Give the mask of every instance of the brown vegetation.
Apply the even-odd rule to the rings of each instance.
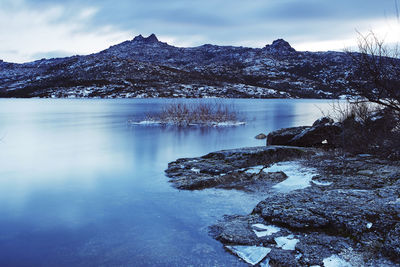
[[[339,122],[342,128],[342,132],[335,142],[338,146],[346,151],[356,153],[370,153],[392,158],[396,159],[400,158],[400,120],[396,112],[389,108],[369,102],[356,102],[336,103],[332,104],[332,112],[329,116]]]
[[[194,103],[192,104],[176,103],[169,104],[165,106],[160,114],[153,116],[148,116],[147,120],[159,122],[163,124],[171,124],[180,126],[195,125],[213,125],[221,123],[237,123],[239,119],[239,114],[233,105],[229,105],[216,102],[212,102],[210,103]]]

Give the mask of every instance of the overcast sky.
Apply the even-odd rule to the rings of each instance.
[[[279,38],[284,38],[297,50],[321,51],[330,50],[340,51],[356,44],[357,30],[362,33],[372,30],[389,43],[400,41],[400,22],[397,15],[398,0],[223,0],[57,0],[0,0],[0,59],[11,62],[24,62],[44,58],[94,53],[107,48],[111,45],[130,39],[139,34],[146,36],[154,32],[160,40],[176,46],[198,46],[206,43],[256,47],[262,47]]]

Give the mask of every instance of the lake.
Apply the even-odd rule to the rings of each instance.
[[[164,104],[177,101],[187,103],[216,100],[120,99],[0,99],[0,266],[224,266],[247,266],[234,256],[226,252],[221,244],[208,236],[208,227],[225,214],[248,214],[260,200],[242,192],[231,190],[180,191],[172,187],[164,173],[168,163],[182,157],[197,157],[216,150],[265,145],[265,140],[257,140],[253,136],[284,127],[308,125],[322,115],[320,110],[328,110],[332,101],[324,100],[265,100],[235,99],[217,100],[233,105],[247,124],[243,126],[214,128],[195,127],[183,128],[148,125],[130,125],[127,120],[141,121],[148,114],[157,114]]]

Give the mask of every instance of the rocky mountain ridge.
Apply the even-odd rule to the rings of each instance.
[[[11,63],[0,61],[0,97],[206,97],[259,98],[336,98],[349,92],[348,77],[353,71],[351,56],[342,52],[300,52],[291,47],[289,43],[282,39],[276,40],[271,44],[261,48],[222,46],[207,44],[201,46],[188,48],[176,47],[160,41],[152,34],[146,38],[140,35],[131,40],[126,41],[94,54],[61,58],[44,59],[22,64]]]

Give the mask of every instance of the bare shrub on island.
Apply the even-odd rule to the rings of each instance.
[[[220,125],[232,125],[243,124],[243,122],[239,121],[239,113],[233,104],[226,104],[218,102],[210,102],[206,103],[193,103],[189,104],[183,103],[175,103],[167,104],[162,110],[160,114],[151,116],[147,116],[147,120],[160,123],[161,124],[168,124],[180,126],[197,125],[215,126]]]

